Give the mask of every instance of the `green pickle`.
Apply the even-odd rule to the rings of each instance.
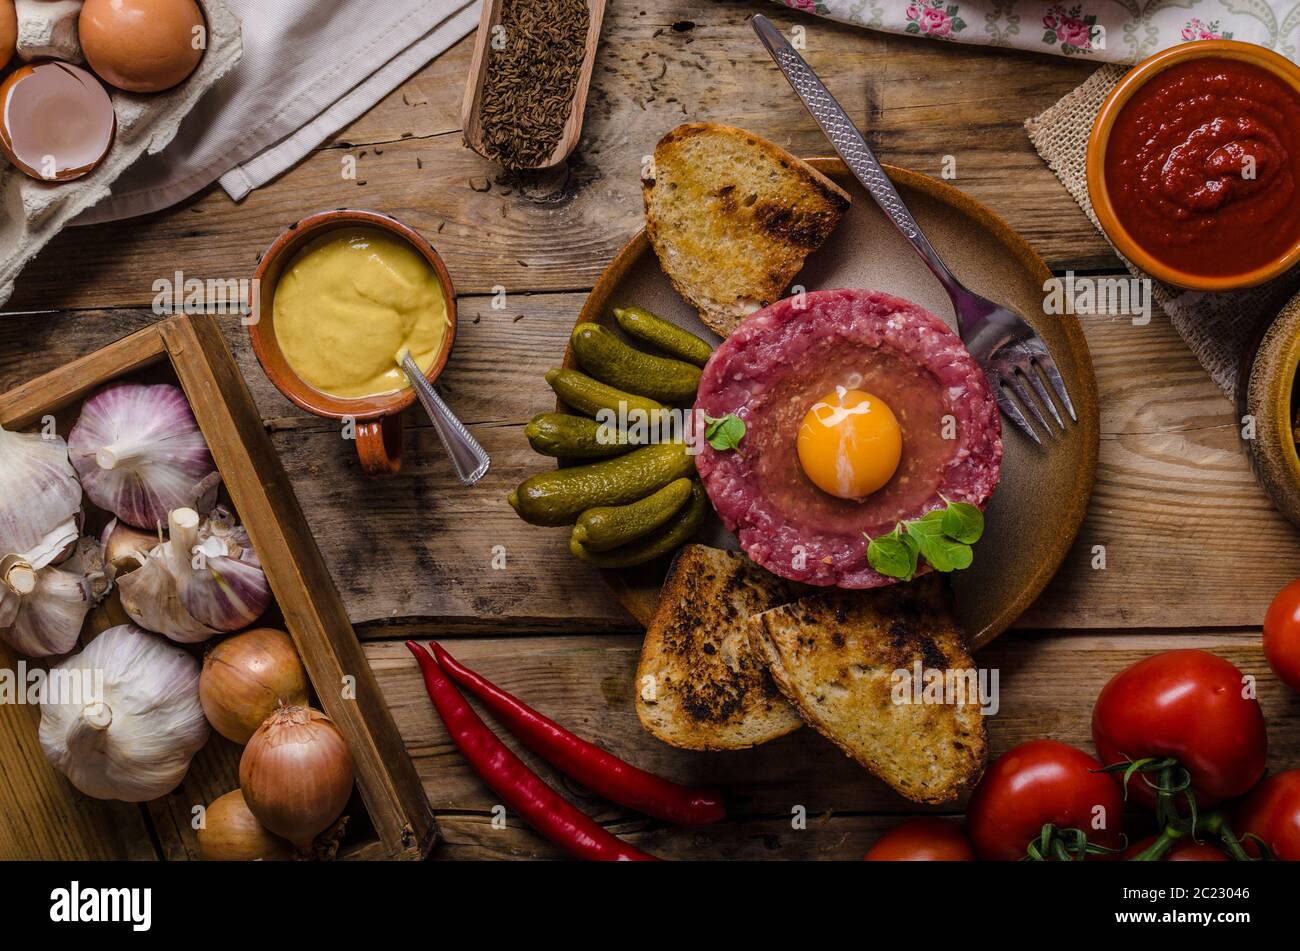
[[[576,411],[595,420],[601,411],[612,413],[617,418],[631,418],[634,414],[644,416],[647,423],[655,422],[666,407],[658,401],[619,390],[575,370],[553,369],[547,372],[545,378],[562,402]]]
[[[676,442],[646,446],[614,458],[542,473],[528,478],[509,494],[508,500],[519,516],[529,523],[548,526],[573,524],[581,513],[595,507],[624,505],[642,499],[669,484],[694,472],[694,457],[684,443]]]
[[[712,355],[713,349],[705,340],[639,307],[615,308],[613,312],[617,323],[624,332],[673,356],[702,368]]]
[[[589,509],[580,515],[572,533],[573,540],[587,550],[601,552],[608,551],[640,538],[663,526],[688,502],[692,493],[692,479],[682,477],[642,499],[627,505]]]
[[[591,550],[571,536],[570,549],[574,556],[597,567],[608,569],[628,568],[651,561],[671,553],[691,539],[703,524],[707,509],[707,497],[699,480],[692,481],[691,498],[667,523],[657,530],[621,547],[605,552]]]
[[[693,402],[701,377],[699,367],[681,360],[648,354],[625,343],[609,328],[591,322],[584,322],[577,325],[571,335],[571,345],[579,363],[588,374],[606,384],[641,396],[668,403]]]
[[[620,455],[635,447],[624,432],[612,426],[606,426],[586,417],[551,412],[538,414],[526,426],[525,433],[532,448],[540,454],[563,459],[590,459]]]

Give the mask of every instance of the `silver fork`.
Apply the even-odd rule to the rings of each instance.
[[[856,126],[809,66],[765,16],[754,15],[752,26],[801,100],[832,143],[839,155],[948,292],[955,310],[960,336],[987,376],[1002,412],[1039,446],[1042,438],[1026,416],[1027,412],[1048,436],[1054,433],[1043,411],[1045,407],[1063,434],[1066,426],[1049,392],[1049,385],[1073,422],[1078,419],[1061,374],[1042,338],[1015,312],[971,292],[947,268],[917,224]]]

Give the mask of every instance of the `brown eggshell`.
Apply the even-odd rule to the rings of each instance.
[[[79,17],[79,33],[82,50],[90,66],[105,82],[126,91],[147,93],[163,91],[179,84],[193,72],[202,58],[204,50],[194,46],[196,28],[206,28],[202,11],[194,0],[86,0]]]
[[[0,149],[13,164],[29,176],[45,181],[68,181],[86,174],[99,165],[112,145],[116,127],[116,117],[107,91],[95,76],[80,67],[58,61],[41,61],[16,68],[0,86]]]
[[[16,46],[18,27],[16,10],[14,0],[0,0],[0,69],[4,68],[12,58],[16,50]]]

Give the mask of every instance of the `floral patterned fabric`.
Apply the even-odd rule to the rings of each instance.
[[[1300,59],[1300,0],[1067,0],[1051,3],[1040,0],[774,0],[786,6],[873,29],[929,37],[944,41],[1009,47],[1108,62],[1133,63],[1167,47],[1189,41],[1219,38],[1243,40],[1269,47],[1293,59]]]

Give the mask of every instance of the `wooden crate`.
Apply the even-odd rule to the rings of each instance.
[[[285,626],[297,645],[321,706],[342,732],[355,759],[359,794],[350,808],[353,827],[341,855],[353,858],[421,859],[435,844],[436,829],[426,796],[352,628],[343,605],[251,397],[213,316],[167,319],[0,396],[0,425],[12,430],[29,427],[54,414],[64,435],[81,401],[101,385],[124,378],[175,381],[183,388],[210,448],[230,498],[259,555]],[[0,859],[181,859],[197,857],[190,810],[237,786],[238,747],[215,734],[197,757],[178,792],[143,806],[92,800],[80,794],[46,760],[37,741],[38,707],[28,704],[0,704]],[[0,641],[0,666],[14,670],[19,658]]]

